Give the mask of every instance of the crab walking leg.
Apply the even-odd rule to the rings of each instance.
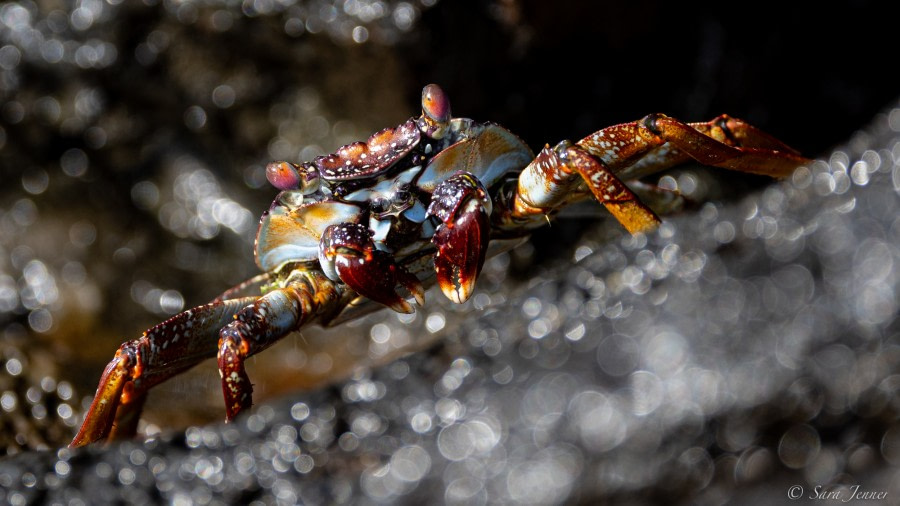
[[[245,359],[265,349],[319,315],[332,309],[341,296],[341,288],[320,273],[304,272],[303,276],[281,288],[269,292],[235,314],[234,320],[219,332],[218,359],[226,410],[226,421],[232,421],[240,412],[252,406],[252,387],[244,366]]]
[[[218,301],[185,311],[147,330],[140,338],[124,343],[106,368],[101,378],[94,400],[85,416],[83,424],[70,446],[76,447],[107,438],[129,437],[134,434],[139,416],[148,389],[157,384],[188,369],[214,354],[214,344],[220,328],[233,320],[233,315],[257,297],[247,297],[237,299]]]
[[[702,164],[772,177],[785,177],[799,166],[810,162],[790,147],[765,133],[740,120],[723,115],[704,123],[685,123],[661,114],[651,114],[638,121],[605,128],[578,141],[577,145],[602,161],[611,170],[622,179],[633,179],[664,170],[693,159]]]
[[[685,123],[695,130],[714,139],[732,146],[738,146],[748,148],[759,148],[796,155],[801,155],[798,151],[765,132],[756,128],[740,119],[734,118],[725,113],[707,122]],[[668,117],[667,121],[677,121]]]
[[[617,177],[601,162],[579,147],[573,146],[567,149],[565,153],[569,165],[573,167],[586,183],[597,200],[602,203],[611,214],[632,234],[654,230],[660,223],[660,219]]]
[[[644,232],[656,228],[660,220],[605,164],[580,147],[564,141],[553,148],[545,146],[534,160],[520,174],[511,207],[501,219],[501,226],[513,224],[538,216],[542,216],[565,204],[580,181],[584,181],[592,193],[630,233]]]
[[[693,159],[701,164],[774,177],[784,177],[809,160],[778,140],[740,120],[724,115],[705,123],[684,123],[660,114],[653,114],[638,121],[612,126],[598,131],[572,145],[565,140],[552,149],[547,145],[521,173],[509,208],[498,214],[497,222],[503,227],[514,227],[534,217],[549,214],[573,199],[580,176],[595,197],[632,233],[650,230],[659,224],[659,219],[621,180],[631,180],[670,168]]]

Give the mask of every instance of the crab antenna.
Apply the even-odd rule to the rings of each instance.
[[[444,134],[449,124],[451,116],[449,99],[442,89],[437,84],[429,84],[424,87],[422,93],[422,116],[419,121],[419,128],[427,135],[435,139],[440,139]]]

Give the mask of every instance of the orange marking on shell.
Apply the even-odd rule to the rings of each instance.
[[[301,216],[303,217],[302,221],[307,222],[328,221],[333,217],[334,213],[330,207],[322,205],[312,205],[296,209],[291,211],[292,218],[297,219]]]
[[[268,223],[269,230],[265,238],[268,242],[275,240],[279,241],[286,237],[293,237],[300,229],[313,237],[319,238],[321,236],[311,227],[307,226],[305,220],[298,218],[296,214],[292,212],[289,216],[273,216]]]

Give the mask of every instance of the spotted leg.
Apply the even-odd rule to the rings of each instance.
[[[659,219],[605,164],[577,145],[564,141],[553,148],[545,146],[534,160],[521,172],[510,207],[498,217],[500,228],[510,226],[514,227],[523,222],[549,214],[574,198],[582,198],[576,189],[580,181],[584,181],[593,194],[629,232],[636,233],[651,230],[658,225]]]
[[[265,349],[331,307],[331,303],[337,301],[341,295],[339,288],[324,276],[318,273],[304,271],[297,275],[282,288],[272,290],[237,312],[232,321],[219,331],[218,359],[226,410],[226,421],[231,421],[242,411],[249,408],[252,403],[252,386],[243,364],[247,358]]]
[[[376,248],[372,238],[372,232],[363,225],[355,223],[342,223],[329,226],[323,234],[319,247],[319,260],[324,273],[332,280],[340,280],[359,294],[402,313],[413,313],[413,308],[397,291],[397,286],[402,285],[413,295],[419,305],[424,304],[424,290],[419,280],[402,266],[395,263],[391,255]]]
[[[579,141],[577,145],[602,161],[619,177],[626,180],[661,171],[692,159],[702,164],[772,177],[783,177],[790,174],[797,167],[809,162],[796,151],[780,141],[743,121],[724,114],[708,122],[685,123],[661,114],[651,114],[638,121],[609,127],[590,135]]]
[[[474,289],[475,281],[483,266],[486,257],[490,235],[490,217],[492,206],[490,196],[480,181],[469,172],[458,172],[438,185],[432,195],[432,200],[427,212],[428,216],[436,216],[441,221],[431,240],[437,249],[434,258],[435,269],[438,283],[443,293],[455,303],[461,303],[468,299]]]
[[[656,113],[638,121],[605,128],[573,144],[565,141],[552,148],[546,146],[522,172],[507,209],[500,213],[496,220],[501,227],[517,224],[548,214],[573,199],[580,181],[584,181],[594,197],[606,207],[629,232],[634,233],[651,230],[658,225],[659,219],[623,182],[666,169],[692,159],[703,164],[751,173],[779,177],[787,175],[795,168],[809,161],[781,142],[744,122],[724,115],[705,123],[685,123]]]
[[[231,321],[234,315],[240,308],[253,301],[255,296],[218,301],[183,312],[147,330],[140,338],[124,343],[107,366],[102,376],[94,399],[77,434],[69,446],[76,447],[100,440],[130,437],[135,434],[140,412],[148,389],[214,355],[216,339],[219,329]]]

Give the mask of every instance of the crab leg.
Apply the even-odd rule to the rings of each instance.
[[[580,147],[565,141],[552,148],[545,146],[534,160],[521,173],[510,208],[497,214],[501,227],[515,227],[520,223],[549,214],[564,204],[568,203],[580,181],[585,181],[596,199],[604,205],[629,232],[634,233],[650,230],[658,225],[659,219],[604,163]]]
[[[232,315],[257,298],[246,297],[214,302],[185,311],[147,330],[140,338],[124,343],[106,368],[101,378],[96,395],[85,417],[82,427],[69,446],[76,447],[107,438],[124,437],[134,434],[147,389],[190,368],[201,361],[211,356],[219,329],[234,319]]]
[[[692,159],[702,164],[775,177],[783,177],[808,160],[783,143],[742,121],[724,115],[705,123],[685,123],[656,113],[638,121],[605,128],[573,144],[565,141],[552,148],[547,145],[521,173],[509,207],[497,215],[497,221],[501,227],[512,227],[552,212],[577,197],[576,188],[582,180],[597,200],[601,202],[628,231],[633,233],[651,230],[659,224],[659,218],[621,181],[634,179],[678,165]]]
[[[723,115],[704,123],[685,123],[661,114],[651,114],[638,121],[605,128],[580,140],[577,144],[599,159],[622,179],[632,179],[663,170],[693,159],[702,164],[773,177],[783,177],[789,174],[797,167],[809,161],[794,150],[776,139],[740,120]]]
[[[284,287],[273,290],[237,312],[233,321],[219,331],[218,359],[226,410],[226,421],[232,421],[241,411],[252,406],[252,386],[245,370],[244,361],[249,357],[265,349],[319,315],[333,309],[342,296],[342,289],[320,273],[305,272]]]

